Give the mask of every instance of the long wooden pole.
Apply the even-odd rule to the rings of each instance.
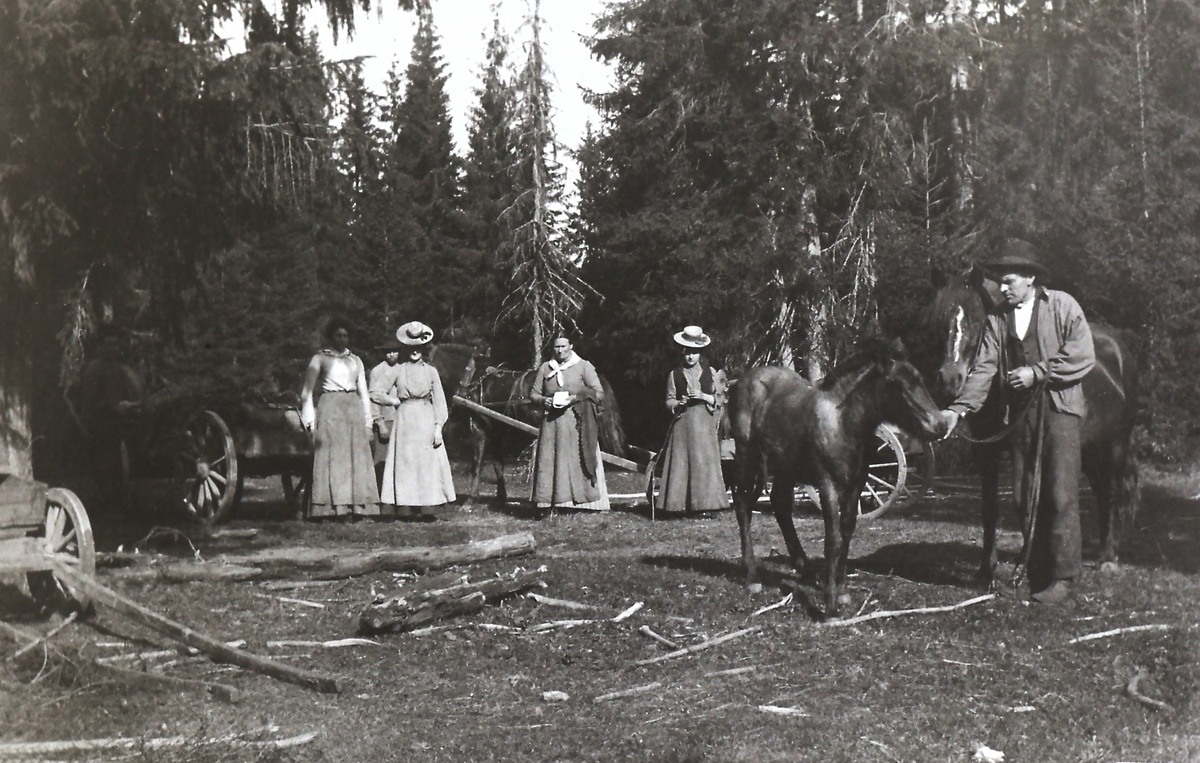
[[[461,405],[471,411],[491,418],[535,437],[539,435],[538,428],[493,410],[468,399],[456,395],[451,398],[455,404]],[[636,462],[607,453],[601,452],[601,457],[604,462],[616,467],[635,472],[642,472],[642,467]]]
[[[72,589],[86,593],[94,603],[100,604],[206,654],[215,661],[234,665],[324,693],[339,693],[336,678],[294,667],[263,657],[232,648],[157,613],[100,584],[90,576],[82,574],[60,562],[54,561],[54,575]]]

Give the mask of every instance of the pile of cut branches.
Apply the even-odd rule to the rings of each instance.
[[[364,608],[359,617],[359,629],[361,633],[372,634],[410,631],[440,620],[481,611],[487,603],[492,603],[534,587],[546,588],[546,567],[531,571],[519,569],[508,575],[502,575],[477,582],[470,582],[466,575],[456,572],[420,578],[410,586],[387,598],[379,597]]]

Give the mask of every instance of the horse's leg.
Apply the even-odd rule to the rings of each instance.
[[[492,465],[496,481],[496,501],[502,505],[507,503],[507,490],[504,472],[504,455],[507,451],[507,445],[506,436],[502,433],[496,432],[493,427],[493,439]]]
[[[829,479],[824,477],[818,487],[824,521],[825,535],[824,549],[826,565],[825,596],[825,611],[826,619],[836,619],[839,614],[837,598],[837,571],[842,552],[842,541],[839,523],[839,514],[843,498]]]
[[[481,475],[487,442],[486,435],[475,416],[471,416],[469,420],[469,429],[472,448],[472,458],[471,481],[467,499],[467,506],[480,498],[480,485]]]
[[[999,476],[999,448],[995,446],[976,446],[975,455],[981,480],[981,514],[983,534],[983,545],[981,563],[977,574],[980,581],[990,587],[994,579],[997,557],[996,537],[999,514],[998,488]]]
[[[845,583],[847,571],[849,547],[858,519],[858,503],[862,489],[861,485],[866,483],[866,475],[864,471],[858,491],[845,491],[840,507],[840,521],[841,551],[838,562],[837,575],[837,582],[839,586]]]
[[[798,574],[803,574],[807,566],[807,557],[798,538],[793,522],[794,483],[777,477],[771,492],[771,503],[774,514],[784,539],[791,564]]]
[[[762,588],[755,559],[751,531],[752,510],[761,490],[761,484],[758,479],[758,466],[750,455],[740,453],[735,462],[734,507],[739,527],[743,560],[746,571],[746,587],[753,593],[761,592]],[[742,451],[749,450],[747,445]]]

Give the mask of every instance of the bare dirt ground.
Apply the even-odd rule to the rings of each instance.
[[[340,677],[343,693],[328,696],[195,658],[147,659],[144,669],[235,685],[245,697],[235,706],[191,693],[121,688],[34,660],[8,664],[0,674],[2,741],[186,735],[197,739],[276,725],[275,737],[319,731],[309,745],[281,752],[137,749],[72,758],[81,760],[512,761],[967,761],[980,743],[1005,753],[1004,761],[1200,761],[1200,628],[1200,479],[1151,473],[1144,481],[1143,508],[1117,571],[1101,572],[1090,560],[1073,602],[1057,607],[1029,605],[1010,595],[954,612],[831,627],[817,620],[815,578],[798,579],[778,560],[766,563],[767,590],[753,597],[743,587],[734,514],[653,521],[641,510],[535,516],[514,507],[458,507],[434,523],[302,524],[288,519],[273,483],[253,482],[235,526],[260,529],[253,541],[195,543],[204,558],[251,548],[288,545],[380,546],[445,544],[527,530],[539,541],[535,555],[462,567],[472,579],[545,564],[550,585],[543,594],[595,607],[582,614],[515,597],[458,624],[495,623],[519,628],[571,617],[600,621],[543,633],[490,631],[472,627],[429,634],[381,636],[379,645],[329,649],[267,647],[269,640],[329,640],[354,636],[359,611],[375,594],[397,589],[399,578],[388,572],[283,593],[252,583],[127,586],[121,590],[136,600],[221,640],[246,639],[249,650]],[[983,593],[973,582],[980,535],[975,519],[977,500],[964,482],[944,486],[917,507],[859,525],[852,547],[848,613],[953,604]],[[88,625],[72,625],[54,639],[66,650],[85,644],[101,655],[172,646],[168,641],[102,609]],[[635,663],[670,651],[638,633],[644,624],[684,647],[757,624],[762,631],[698,653],[639,668]],[[98,523],[102,551],[136,542],[147,527]],[[797,528],[811,556],[821,554],[822,523],[801,506]],[[757,515],[755,536],[761,556],[783,545],[772,517]],[[11,594],[5,618],[42,631],[51,627]],[[1168,626],[1071,644],[1072,638],[1133,625]],[[1125,686],[1141,670],[1140,693],[1170,707],[1157,711],[1129,697]],[[1095,518],[1085,499],[1085,559],[1095,560]],[[658,687],[625,698],[594,702],[602,694],[658,683]],[[1021,538],[1011,527],[1001,533],[1002,552],[1015,557]],[[167,541],[148,551],[191,556],[187,543]],[[645,607],[623,623],[605,621],[638,601]],[[795,602],[758,616],[751,613],[792,593]],[[613,492],[637,492],[637,479],[614,478]],[[280,596],[308,600],[322,608],[281,600]],[[543,698],[551,690],[568,696],[559,702]]]

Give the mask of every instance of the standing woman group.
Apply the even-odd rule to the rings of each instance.
[[[333,319],[325,330],[326,348],[314,356],[307,369],[301,400],[301,420],[315,435],[310,518],[431,515],[434,508],[456,500],[441,429],[449,415],[439,375],[426,358],[433,335],[432,329],[418,322],[407,323],[396,332],[396,344],[383,347],[389,359],[372,370],[369,386],[363,362],[349,350],[349,326],[344,320]],[[382,491],[378,488],[371,443],[372,430],[378,443],[387,442],[383,456]],[[319,388],[321,396],[314,407],[314,395]]]

